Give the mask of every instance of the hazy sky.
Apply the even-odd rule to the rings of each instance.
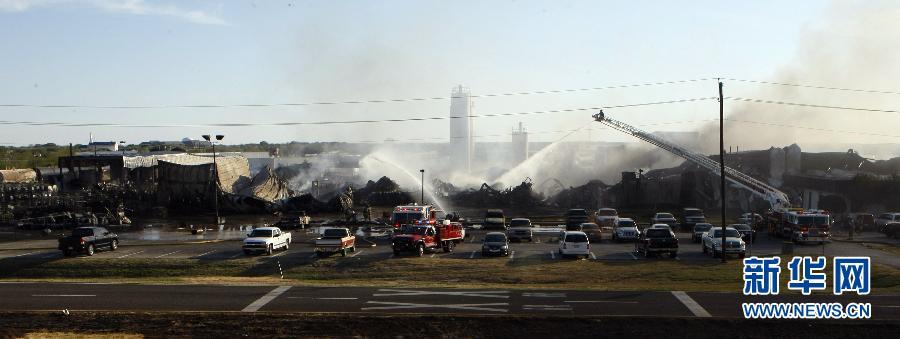
[[[294,103],[450,96],[450,89],[460,83],[478,94],[582,88],[716,77],[770,80],[797,61],[799,47],[806,34],[835,25],[834,6],[825,1],[266,1],[234,1],[0,0],[0,104],[115,106],[213,105]],[[449,100],[392,103],[275,107],[118,109],[1,107],[0,114],[5,121],[161,125],[192,125],[210,123],[272,123],[444,116],[449,114]],[[347,141],[422,138],[447,139],[448,121],[316,126],[127,128],[121,127],[64,127],[3,125],[0,143],[16,144],[86,142],[91,131],[100,140],[176,140],[212,132],[226,134],[227,143],[303,141]],[[475,114],[524,112],[609,106],[716,96],[715,80],[694,83],[597,91],[476,99]],[[590,111],[506,117],[477,118],[475,132],[483,140],[509,140],[505,134],[520,120],[533,133],[532,140],[551,141],[590,122]],[[606,110],[610,115],[637,125],[670,122],[686,123],[645,127],[649,130],[689,130],[719,115],[715,100],[690,103]],[[631,139],[593,124],[594,131],[581,133],[573,138],[616,141]],[[726,82],[726,95],[754,97],[760,92],[760,85]],[[834,83],[825,85],[868,88],[865,83]]]

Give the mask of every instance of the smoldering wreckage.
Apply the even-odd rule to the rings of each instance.
[[[387,176],[362,184],[347,182],[323,190],[291,181],[310,179],[309,166],[273,169],[267,165],[252,175],[248,159],[239,155],[224,155],[216,158],[217,171],[211,157],[181,153],[143,156],[76,156],[60,158],[59,167],[0,171],[2,182],[3,222],[47,226],[85,222],[97,224],[126,224],[130,222],[126,214],[164,216],[169,213],[195,213],[199,211],[212,211],[216,203],[222,213],[343,213],[349,218],[361,215],[365,206],[391,207],[417,201],[420,192],[414,188],[404,188]],[[437,197],[455,208],[508,208],[512,210],[613,207],[631,209],[688,206],[712,209],[720,203],[717,176],[688,162],[672,168],[622,172],[622,181],[611,186],[596,179],[577,186],[570,185],[557,178],[524,178],[520,184],[510,187],[485,182],[479,187],[460,187],[436,178],[431,182],[429,196]],[[787,147],[727,154],[725,160],[732,166],[784,190],[795,204],[808,208],[822,208],[838,213],[900,209],[900,196],[890,193],[900,191],[900,158],[883,161],[871,161],[854,152],[803,153],[796,144]],[[734,211],[764,210],[767,204],[732,186],[727,195],[727,206]]]

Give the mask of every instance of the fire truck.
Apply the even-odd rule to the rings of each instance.
[[[437,221],[445,218],[445,212],[431,205],[419,205],[414,204],[410,205],[406,205],[396,206],[392,213],[390,221],[396,231],[405,225],[414,225],[423,223],[432,225],[436,224]]]
[[[461,241],[464,237],[464,233],[462,225],[458,223],[454,223],[444,219],[439,223],[428,223],[425,221],[412,225],[403,225],[400,230],[400,234],[393,237],[392,242],[392,248],[395,256],[399,256],[403,252],[411,252],[420,257],[424,255],[425,251],[436,251],[441,249],[445,252],[452,252],[455,244]]]
[[[832,222],[832,218],[828,212],[821,210],[807,210],[791,208],[786,211],[772,211],[767,216],[768,231],[772,235],[782,237],[790,240],[795,243],[821,243],[830,241],[830,227]]]

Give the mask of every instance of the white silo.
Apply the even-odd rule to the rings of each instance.
[[[474,139],[473,120],[471,117],[473,109],[473,103],[470,96],[470,90],[460,85],[452,90],[452,94],[450,110],[450,159],[452,166],[465,169],[466,173],[471,172],[472,156],[474,152]]]

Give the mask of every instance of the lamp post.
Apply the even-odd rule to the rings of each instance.
[[[421,177],[420,183],[421,185],[421,200],[420,200],[423,205],[425,204],[424,197],[424,169],[420,169]]]
[[[214,175],[214,180],[213,184],[214,188],[214,195],[215,223],[216,226],[222,224],[219,214],[218,205],[218,197],[219,191],[218,182],[217,159],[217,154],[215,150],[215,144],[223,139],[225,135],[214,135],[215,140],[211,139],[211,135],[202,135],[203,139],[211,143],[213,154],[214,162],[212,170]]]

